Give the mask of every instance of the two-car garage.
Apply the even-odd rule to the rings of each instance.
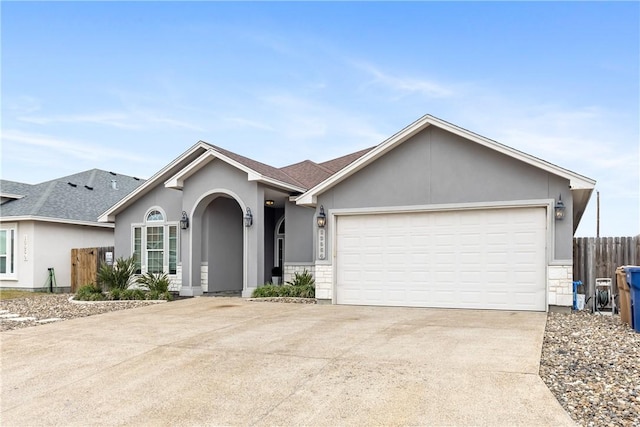
[[[336,215],[336,265],[336,303],[341,304],[515,310],[546,311],[546,272],[547,212],[545,207],[513,207],[508,208],[431,211],[405,211],[366,213],[353,212]]]

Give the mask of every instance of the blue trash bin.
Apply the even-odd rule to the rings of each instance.
[[[632,267],[625,267],[627,278],[627,282],[630,288],[631,304],[631,315],[632,327],[636,332],[640,332],[640,267],[634,266]]]

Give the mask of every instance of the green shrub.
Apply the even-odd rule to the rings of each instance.
[[[170,281],[166,273],[160,273],[156,274],[152,273],[146,273],[138,278],[136,281],[140,285],[151,292],[155,292],[159,295],[168,291],[170,285]]]
[[[102,301],[106,299],[106,296],[103,294],[101,289],[93,284],[89,284],[83,286],[79,288],[75,296],[75,300],[86,301]]]
[[[108,294],[108,299],[113,300],[120,300],[121,298],[121,294],[122,290],[118,288],[113,288]]]
[[[108,265],[104,263],[101,265],[97,274],[98,283],[108,290],[119,289],[125,290],[130,286],[135,270],[135,257],[125,258],[122,257],[117,259],[114,265]]]
[[[286,297],[307,298],[315,298],[315,288],[313,284],[301,285],[298,286],[294,285],[278,285],[266,284],[263,286],[259,287],[253,291],[252,296],[254,298]]]
[[[315,298],[315,286],[312,282],[312,284],[303,285],[299,286],[293,286],[296,290],[297,295],[296,296],[300,298]]]
[[[279,287],[272,284],[266,284],[262,286],[255,289],[252,294],[252,297],[256,298],[260,298],[273,297],[279,296],[277,288]]]
[[[125,289],[121,291],[120,295],[120,299],[123,300],[143,300],[147,299],[146,297],[146,293],[144,290],[140,289]]]
[[[286,282],[288,285],[297,286],[315,286],[315,281],[311,273],[304,269],[302,273],[295,272],[293,280]]]

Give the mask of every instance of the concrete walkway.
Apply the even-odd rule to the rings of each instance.
[[[309,305],[252,302],[231,298],[195,298],[2,333],[1,426],[74,425],[168,425],[177,426],[236,425],[574,425],[537,375],[546,315],[542,313]]]

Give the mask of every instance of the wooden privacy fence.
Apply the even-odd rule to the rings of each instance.
[[[573,249],[573,281],[581,281],[584,285],[584,292],[587,298],[594,296],[595,278],[611,278],[613,283],[612,290],[614,295],[618,295],[616,275],[616,268],[625,265],[640,265],[640,236],[634,237],[616,237],[584,238],[574,238]]]
[[[101,263],[107,261],[108,252],[113,260],[114,247],[100,247],[98,248],[80,248],[71,250],[71,292],[75,293],[82,286],[93,283],[97,284],[97,273]]]

